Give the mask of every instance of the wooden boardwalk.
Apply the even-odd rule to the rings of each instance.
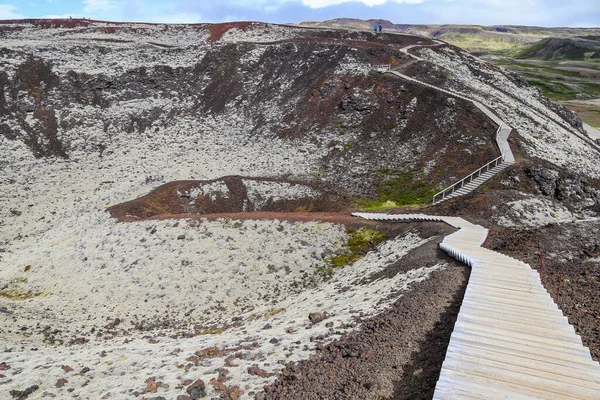
[[[491,168],[486,168],[485,173],[480,173],[474,177],[471,175],[458,182],[441,192],[435,195],[433,199],[434,204],[442,202],[446,200],[464,195],[474,190],[495,175],[515,163],[515,159],[507,140],[513,128],[501,119],[487,107],[481,103],[462,94],[453,90],[441,88],[419,80],[404,74],[398,70],[417,62],[425,61],[424,59],[408,52],[410,49],[420,47],[433,47],[445,45],[445,43],[440,41],[434,40],[434,45],[410,45],[399,50],[410,56],[413,59],[393,69],[387,68],[378,68],[378,65],[373,68],[380,72],[393,74],[404,79],[433,89],[461,99],[470,102],[481,111],[498,126],[496,137],[497,145],[504,160],[498,165]]]
[[[542,285],[538,273],[527,264],[507,256],[481,247],[487,236],[487,229],[457,217],[430,216],[421,214],[396,215],[369,213],[357,213],[353,215],[371,220],[390,221],[441,221],[460,229],[444,239],[440,247],[455,258],[471,266],[472,270],[463,301],[449,344],[434,395],[435,400],[464,399],[600,399],[600,364],[592,360],[589,351]]]

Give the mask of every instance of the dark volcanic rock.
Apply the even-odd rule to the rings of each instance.
[[[204,382],[200,379],[199,379],[195,381],[191,384],[191,385],[187,387],[186,391],[189,395],[191,399],[198,399],[202,398],[206,396],[206,386]]]
[[[32,394],[39,389],[39,385],[33,385],[28,388],[22,391],[16,390],[12,390],[9,392],[14,399],[19,400],[25,400]]]
[[[545,196],[549,196],[554,197],[557,186],[558,177],[558,173],[556,171],[550,170],[541,166],[533,166],[526,171],[531,178],[538,184],[540,190]]]
[[[328,318],[328,316],[326,312],[313,312],[315,313],[310,313],[308,317],[312,324],[316,324]]]

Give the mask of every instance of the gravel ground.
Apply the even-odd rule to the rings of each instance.
[[[439,224],[401,224],[399,229],[416,229],[426,231],[436,230],[436,239],[412,251],[401,262],[389,267],[380,274],[371,276],[365,279],[380,279],[382,275],[393,275],[444,260],[448,266],[433,273],[429,279],[414,285],[413,290],[405,294],[388,309],[379,315],[361,320],[362,328],[328,344],[318,344],[316,353],[308,360],[288,364],[274,384],[265,387],[265,392],[257,394],[256,399],[431,399],[455,320],[459,310],[470,269],[447,257],[437,246],[446,234],[451,232],[452,228]]]

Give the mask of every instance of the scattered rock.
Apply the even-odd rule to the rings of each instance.
[[[156,381],[155,377],[149,377],[145,382],[147,385],[143,392],[144,393],[156,393],[159,387],[168,387],[168,385],[166,385],[162,382],[158,381]]]
[[[61,388],[66,384],[68,383],[68,380],[64,378],[59,378],[55,384],[55,385],[57,388]]]
[[[358,91],[359,90],[355,90],[352,94],[345,96],[341,101],[339,106],[341,111],[345,113],[356,112],[363,114],[367,114],[370,113],[378,108],[378,104],[366,94]]]
[[[309,320],[310,320],[312,324],[316,324],[328,318],[328,316],[326,312],[317,312],[313,313],[310,313],[309,316]]]
[[[0,365],[0,371],[10,370],[8,369],[12,368],[6,363],[4,362],[1,362]]]
[[[187,387],[186,391],[193,400],[202,398],[206,396],[206,387],[204,382],[200,379],[198,379],[189,386]]]
[[[184,240],[186,236],[184,235],[186,234],[181,234],[183,235],[180,235],[176,238],[179,240]]]
[[[34,385],[22,391],[16,390],[12,390],[9,392],[11,396],[15,399],[19,400],[23,400],[27,399],[30,395],[39,389],[39,385]]]
[[[214,379],[210,381],[210,383],[216,391],[222,392],[227,390],[227,386],[223,383],[218,380]]]
[[[237,400],[241,398],[244,393],[243,389],[242,391],[238,386],[232,386],[228,388],[226,395],[228,399],[233,400]]]
[[[83,375],[90,371],[90,368],[86,367],[85,367],[78,373],[81,375]]]
[[[63,366],[62,367],[63,371],[67,373],[73,371],[73,368],[69,367],[71,366],[65,365]]]
[[[253,375],[263,377],[267,376],[267,371],[264,370],[255,365],[247,368],[247,372],[251,375]]]

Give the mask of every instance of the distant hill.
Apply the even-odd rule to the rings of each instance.
[[[381,25],[384,32],[397,32],[442,40],[467,51],[497,65],[516,72],[521,75],[531,84],[538,87],[545,95],[557,101],[580,99],[600,99],[600,86],[598,76],[600,72],[600,28],[578,28],[562,27],[554,28],[506,25],[485,26],[477,25],[441,25],[395,24],[387,20],[339,18],[321,22],[305,22],[300,25],[325,28],[338,28],[371,31],[375,25]],[[592,118],[586,121],[591,124],[597,124],[596,119]]]
[[[376,25],[381,24],[384,31],[394,31],[440,39],[463,48],[471,52],[491,52],[509,50],[522,45],[532,44],[546,38],[596,37],[600,35],[600,28],[571,28],[565,27],[555,28],[503,25],[490,26],[470,25],[432,25],[410,24],[396,24],[386,20],[378,20],[374,19],[366,20],[347,18],[339,18],[320,22],[302,22],[302,26],[325,27],[370,30]]]
[[[553,37],[544,39],[532,45],[517,53],[516,58],[542,58],[547,60],[556,59],[575,60],[596,59],[600,59],[600,36],[586,36],[588,37],[562,38]]]

